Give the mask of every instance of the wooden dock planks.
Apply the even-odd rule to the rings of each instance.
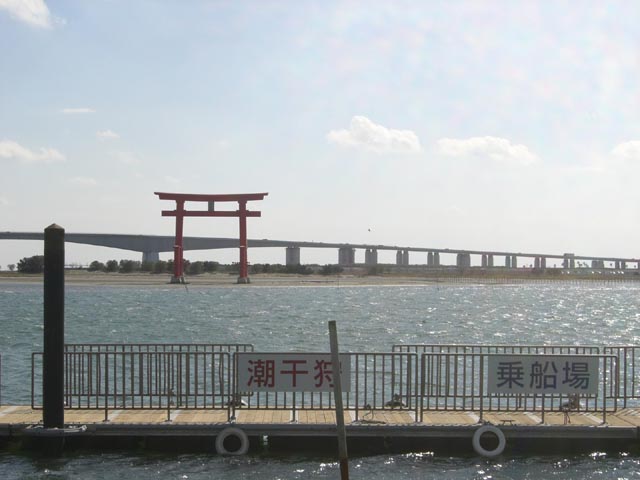
[[[236,422],[241,423],[276,424],[289,423],[291,420],[291,410],[278,410],[274,409],[268,410],[243,410],[241,409],[236,411]]]
[[[479,412],[459,411],[424,411],[422,423],[416,421],[413,412],[398,410],[377,410],[372,412],[360,410],[357,418],[355,410],[346,410],[344,419],[346,424],[406,425],[414,424],[442,426],[453,425],[462,425],[471,426],[480,422]],[[228,410],[171,410],[171,422],[167,422],[167,410],[161,410],[110,410],[108,423],[121,425],[132,424],[223,424],[228,422]],[[288,424],[294,420],[293,411],[286,409],[267,409],[263,410],[237,409],[235,422],[253,424]],[[484,412],[482,420],[498,426],[528,426],[543,425],[541,412],[518,412]],[[33,425],[42,423],[42,410],[34,410],[27,406],[0,406],[0,424],[9,425]],[[332,425],[336,423],[335,410],[296,410],[295,415],[296,423],[312,425]],[[640,408],[627,408],[606,415],[606,426],[640,428]],[[65,413],[65,423],[70,424],[104,424],[104,410],[77,410],[67,409]],[[596,426],[603,425],[603,415],[585,412],[573,412],[569,414],[567,426]],[[547,412],[544,416],[544,425],[559,426],[565,425],[565,414],[557,412]]]
[[[4,406],[0,408],[0,423],[13,424],[36,424],[42,422],[42,410],[33,410],[28,406]]]
[[[472,425],[478,423],[478,419],[479,417],[472,412],[460,411],[427,411],[423,413],[423,423],[435,425]]]
[[[299,424],[313,424],[318,425],[327,424],[336,425],[336,420],[335,411],[331,410],[298,410],[296,413],[296,419]],[[348,424],[352,422],[352,418],[348,411],[345,411],[343,416],[345,424]]]
[[[541,424],[541,419],[538,414],[530,414],[523,412],[492,412],[483,414],[483,421],[487,421],[497,426],[508,425],[536,425]]]
[[[172,419],[174,423],[195,424],[199,424],[226,423],[228,419],[227,410],[182,410],[176,415],[172,415]]]
[[[373,423],[378,424],[399,425],[416,423],[413,412],[410,412],[398,410],[385,410],[383,411],[377,410],[369,412],[360,410],[358,413],[357,421],[355,411],[350,411],[351,415],[351,421],[355,421],[362,423]]]

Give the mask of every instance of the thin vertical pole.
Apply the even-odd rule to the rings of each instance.
[[[174,253],[174,276],[173,283],[180,283],[184,274],[183,271],[183,231],[184,209],[184,200],[176,200],[176,227]]]
[[[44,234],[45,243],[44,248],[44,336],[43,375],[43,422],[45,428],[64,428],[64,264],[65,258],[64,229],[55,223],[45,229]]]
[[[342,396],[342,389],[338,341],[336,323],[335,321],[328,321],[332,364],[332,373],[334,388],[334,397],[336,408],[336,414],[338,443],[340,470],[342,480],[348,480],[349,476],[348,459],[346,437],[346,431],[344,421],[344,410]]]
[[[238,283],[249,283],[248,275],[247,242],[247,232],[246,221],[247,217],[246,200],[239,201],[239,234],[240,240],[239,251],[239,274]]]

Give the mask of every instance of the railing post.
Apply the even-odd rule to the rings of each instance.
[[[165,379],[164,384],[165,391],[167,391],[167,422],[171,422],[171,406],[172,398],[174,393],[171,384],[171,362],[173,359],[172,353],[163,353],[164,361],[159,364],[163,365],[164,362],[164,374]]]
[[[297,400],[296,396],[296,392],[294,391],[292,395],[292,418],[291,422],[293,423],[297,423],[297,415],[296,404]],[[312,400],[313,402],[313,398],[312,396]]]
[[[424,406],[426,382],[426,353],[422,353],[421,356],[420,381],[420,399],[419,406],[420,404],[419,418],[419,422],[422,423],[424,414]]]
[[[64,428],[64,278],[65,244],[64,229],[56,224],[52,224],[44,230],[44,337],[43,376],[43,422],[45,428]]]
[[[238,368],[238,357],[236,352],[233,356],[232,362],[233,368],[231,372],[231,390],[228,401],[228,405],[230,406],[228,421],[236,421],[236,398],[241,398],[238,396],[236,396],[237,392]]]
[[[34,352],[33,354],[32,352],[31,363],[31,410],[35,409],[35,356],[38,354]]]
[[[624,363],[623,368],[623,375],[624,408],[628,407],[627,406],[627,399],[628,395],[627,392],[628,386],[627,377],[628,373],[627,368],[627,347],[624,347],[623,352]],[[631,389],[632,389],[632,396],[636,393],[634,392],[635,386],[635,361],[632,364],[632,369],[633,377]],[[635,360],[635,351],[635,347],[631,347],[632,360]],[[618,372],[619,373],[620,366],[616,361]],[[620,358],[620,350],[618,350],[618,358]],[[618,389],[620,389],[620,384],[618,381]],[[618,373],[618,378],[620,378],[619,375]]]
[[[484,361],[485,355],[481,353],[480,358],[480,410],[479,421],[483,423],[484,403]]]
[[[104,397],[104,402],[105,416],[104,421],[107,422],[108,420],[108,411],[109,377],[109,361],[108,357],[109,353],[108,350],[105,354],[105,367],[104,376],[105,380]]]

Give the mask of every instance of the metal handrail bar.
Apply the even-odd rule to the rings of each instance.
[[[423,353],[504,353],[515,354],[519,353],[534,354],[538,353],[543,354],[596,354],[600,353],[601,347],[593,345],[557,345],[523,344],[511,345],[501,344],[428,344],[396,344],[392,345],[392,352]]]
[[[172,352],[176,351],[181,352],[227,352],[231,353],[238,352],[251,352],[254,348],[253,344],[231,343],[66,343],[64,347],[66,352],[101,352],[105,351],[122,352]]]

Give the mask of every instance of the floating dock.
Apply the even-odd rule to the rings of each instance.
[[[636,358],[640,359],[640,346],[473,345],[394,345],[388,352],[341,353],[340,362],[346,431],[350,449],[357,451],[428,451],[443,455],[472,452],[489,457],[507,453],[525,453],[535,451],[632,451],[640,446],[640,383],[636,381]],[[331,392],[333,371],[327,353],[295,352],[256,352],[252,344],[64,344],[62,427],[47,428],[43,392],[43,353],[32,353],[30,405],[0,406],[0,441],[30,446],[54,441],[66,446],[129,448],[133,445],[203,450],[225,454],[242,454],[260,448],[292,450],[334,448],[336,443],[336,409]]]
[[[66,412],[64,429],[43,429],[42,424],[42,411],[26,406],[2,406],[0,410],[0,439],[5,443],[17,442],[26,445],[38,445],[43,439],[64,439],[66,446],[127,448],[141,443],[174,450],[185,448],[216,452],[216,437],[230,428],[239,429],[245,434],[253,451],[264,448],[288,450],[334,448],[336,440],[335,411],[312,411],[298,412],[298,420],[292,421],[294,412],[285,410],[238,410],[236,422],[228,422],[223,411],[174,410],[168,422],[166,410],[113,410],[105,422],[101,411],[92,410],[75,410]],[[605,450],[630,451],[640,445],[640,409],[622,409],[614,414],[607,415],[607,424],[601,417],[588,413],[571,413],[567,425],[564,413],[547,413],[544,424],[536,414],[525,412],[505,412],[485,414],[485,423],[479,423],[476,412],[435,412],[425,415],[423,422],[416,422],[410,413],[398,411],[376,412],[363,420],[354,421],[354,411],[345,411],[345,418],[349,447],[356,451],[430,451],[436,454],[473,453],[473,436],[482,426],[493,425],[503,433],[505,438],[505,454],[517,454],[540,451]],[[485,448],[492,453],[498,447],[488,439]]]

